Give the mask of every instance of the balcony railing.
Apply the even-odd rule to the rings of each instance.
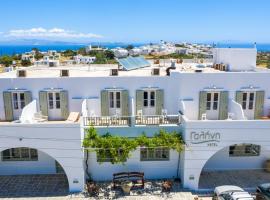
[[[130,119],[132,119],[128,116],[103,116],[101,117],[84,117],[84,125],[87,126],[91,125],[96,126],[126,126],[130,125]]]
[[[157,125],[176,124],[180,124],[180,115],[143,115],[141,116],[137,116],[133,117],[129,116],[112,116],[92,117],[84,117],[84,125],[87,126],[91,125],[96,126],[122,126],[143,125]]]
[[[180,124],[180,116],[178,115],[146,115],[148,116],[143,115],[141,116],[137,116],[135,117],[135,121],[136,125],[158,125],[175,124]]]

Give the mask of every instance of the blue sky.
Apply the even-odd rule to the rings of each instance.
[[[163,40],[176,41],[212,42],[223,41],[246,42],[270,42],[270,11],[270,0],[1,0],[0,8],[0,40],[8,40],[26,38],[32,38],[75,41],[95,41],[146,42]]]

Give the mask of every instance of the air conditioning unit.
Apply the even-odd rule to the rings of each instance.
[[[69,70],[65,69],[61,69],[63,70],[60,70],[60,77],[68,77],[69,75]]]
[[[160,69],[158,68],[153,68],[152,71],[152,75],[159,76],[160,74]]]
[[[17,77],[26,77],[26,70],[17,70]]]
[[[110,76],[118,76],[118,69],[111,69],[110,74]]]

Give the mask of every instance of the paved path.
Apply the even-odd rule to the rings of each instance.
[[[268,173],[262,170],[236,170],[232,171],[227,171],[207,172],[202,172],[200,180],[199,187],[201,189],[212,189],[220,185],[236,185],[246,189],[255,189],[258,185],[263,183],[270,182],[270,173]]]
[[[68,182],[65,175],[61,174],[54,174],[50,175],[22,175],[4,176],[0,176],[0,198],[6,198],[11,197],[9,198],[22,197],[35,197],[34,200],[37,197],[52,196],[62,196],[68,194]]]

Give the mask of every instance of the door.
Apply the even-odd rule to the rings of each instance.
[[[122,114],[121,92],[119,91],[110,91],[109,94],[109,115],[111,116],[115,116],[115,115],[119,116],[123,115]]]
[[[255,103],[255,92],[243,92],[242,108],[246,117],[248,118],[246,119],[254,119]]]
[[[48,97],[47,95],[48,105],[48,116],[49,120],[58,120],[62,119],[61,114],[61,107],[60,103],[61,105],[60,96],[60,92],[49,92],[47,93]]]
[[[22,110],[25,106],[25,93],[23,92],[12,92],[12,100],[13,110],[13,114],[14,120],[18,120],[20,117]]]
[[[156,115],[156,92],[152,90],[153,91],[144,91],[143,94],[143,115]]]
[[[220,93],[218,92],[207,92],[206,105],[206,118],[210,120],[217,120],[219,115],[219,103]]]

